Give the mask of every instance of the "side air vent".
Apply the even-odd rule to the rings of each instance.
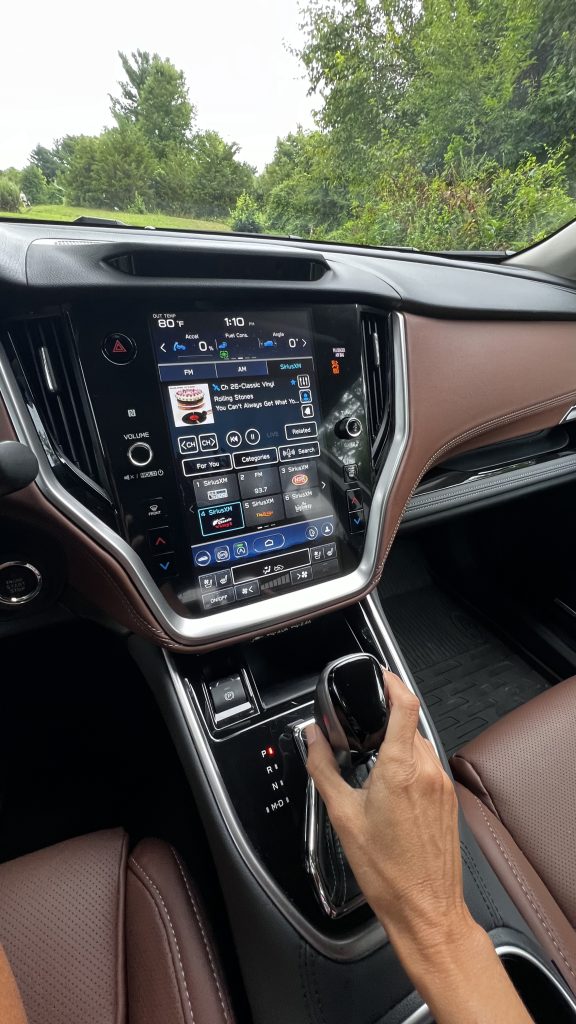
[[[365,373],[367,397],[367,417],[371,440],[373,460],[375,464],[384,449],[389,434],[391,407],[390,401],[392,389],[391,334],[391,317],[385,314],[373,314],[365,312],[361,317],[364,367]]]
[[[328,271],[328,264],[321,258],[304,258],[300,257],[242,253],[222,253],[152,249],[148,251],[139,250],[109,259],[107,263],[119,272],[137,277],[174,278],[205,280],[215,279],[220,280],[243,281],[247,280],[272,281],[312,282],[320,280]]]
[[[8,335],[15,374],[28,406],[34,410],[54,449],[70,463],[92,480],[98,481],[99,476],[91,427],[85,405],[86,398],[70,330],[66,319],[60,316],[41,316],[12,321],[8,326]]]

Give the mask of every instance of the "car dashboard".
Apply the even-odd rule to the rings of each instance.
[[[3,436],[26,442],[39,460],[38,485],[10,498],[16,509],[52,532],[66,551],[72,586],[114,615],[124,625],[170,647],[202,649],[282,627],[359,600],[376,586],[393,539],[400,525],[561,478],[574,470],[576,459],[568,420],[576,395],[574,359],[576,292],[564,282],[510,269],[415,255],[228,236],[182,236],[158,232],[4,223],[0,281],[2,324],[1,380],[5,422]],[[38,604],[59,585],[46,565],[44,589],[32,599]],[[19,561],[19,551],[5,550],[3,562]]]

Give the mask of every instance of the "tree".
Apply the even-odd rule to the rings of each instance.
[[[161,57],[155,52],[152,56],[149,52],[136,49],[129,57],[120,50],[118,54],[127,80],[118,82],[120,90],[120,97],[109,96],[111,103],[111,111],[118,124],[125,120],[135,123],[137,119],[141,93],[150,71],[153,61],[159,61]]]
[[[60,162],[54,148],[50,149],[40,144],[38,144],[32,151],[30,155],[30,161],[39,168],[45,178],[49,182],[54,181],[60,168]]]
[[[285,139],[278,140],[273,160],[266,167],[257,184],[257,193],[261,196],[264,208],[264,218],[269,229],[277,233],[295,234],[307,237],[315,235],[325,237],[349,216],[351,196],[348,184],[340,175],[339,162],[334,152],[332,136],[321,132],[304,132],[300,129],[297,133],[288,135]]]
[[[193,121],[195,117],[195,109],[189,101],[188,92],[183,72],[176,69],[170,61],[154,60],[140,94],[136,123],[145,137],[160,157],[166,145],[176,146],[189,144]]]
[[[333,135],[334,156],[345,166],[362,166],[371,148],[379,144],[384,130],[394,130],[399,122],[399,103],[415,71],[414,34],[419,18],[419,4],[412,0],[343,0],[338,6],[330,0],[310,0],[303,10],[305,42],[298,54],[308,72],[310,91],[321,99],[322,105],[316,115],[319,127]]]
[[[64,188],[67,201],[73,205],[97,205],[99,197],[99,190],[95,180],[95,171],[99,155],[100,138],[91,136],[80,136],[76,140],[73,152],[70,158],[69,164],[63,175]]]
[[[189,99],[184,73],[176,68],[169,60],[162,60],[158,55],[138,50],[131,55],[132,63],[123,52],[119,54],[127,78],[127,82],[120,82],[121,97],[117,98],[111,97],[111,110],[119,127],[126,122],[137,126],[160,159],[166,146],[186,146],[190,144],[191,134],[196,112]]]
[[[232,214],[231,228],[234,232],[258,234],[262,232],[263,228],[261,214],[255,199],[246,193],[242,193],[238,198]]]
[[[195,166],[192,152],[187,148],[175,146],[168,146],[165,151],[163,157],[156,170],[154,181],[155,206],[163,212],[183,216],[190,216],[194,208],[194,196],[195,186],[194,182]]]
[[[239,149],[237,143],[227,144],[215,131],[206,131],[197,135],[194,140],[193,149],[194,172],[191,185],[193,197],[194,211],[198,217],[215,218],[227,217],[240,195],[244,192],[251,193],[254,185],[254,169],[236,159]]]
[[[31,163],[21,172],[20,181],[20,186],[21,190],[26,196],[29,203],[33,205],[39,205],[47,201],[48,182],[39,167],[35,164]]]
[[[0,211],[3,213],[18,213],[20,205],[20,190],[14,182],[2,174],[0,174]]]
[[[126,122],[118,127],[105,131],[98,141],[92,177],[94,188],[93,194],[105,208],[125,209],[133,205],[146,209],[153,198],[153,184],[157,165],[150,147],[137,126]]]

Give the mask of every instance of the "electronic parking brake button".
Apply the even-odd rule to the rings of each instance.
[[[209,691],[213,709],[215,722],[218,725],[243,712],[248,712],[252,710],[252,705],[246,691],[243,680],[240,674],[232,674],[209,684]]]

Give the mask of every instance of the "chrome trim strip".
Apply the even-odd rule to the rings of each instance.
[[[233,717],[244,711],[252,711],[252,705],[248,702],[246,702],[223,711],[214,714],[214,719],[217,724]]]
[[[309,779],[307,785],[305,808],[305,867],[311,879],[321,906],[328,917],[336,919],[350,912],[366,902],[362,892],[346,904],[339,906],[335,906],[330,898],[320,867],[318,852],[318,812],[319,796],[313,781]],[[305,765],[307,758],[307,751],[303,734],[307,726],[315,724],[315,718],[311,717],[296,723],[292,727],[293,739]]]
[[[362,560],[355,571],[337,579],[321,582],[305,589],[271,598],[264,603],[239,606],[203,617],[187,617],[177,614],[165,599],[143,562],[123,538],[118,535],[64,489],[52,471],[39,437],[23,400],[5,352],[0,345],[0,391],[18,439],[29,446],[37,456],[39,464],[37,483],[44,496],[68,518],[113,556],[125,571],[161,627],[174,641],[187,645],[216,643],[226,638],[238,638],[247,633],[262,633],[278,625],[304,618],[311,612],[328,611],[335,604],[355,598],[370,586],[378,563],[386,505],[408,442],[409,418],[406,349],[404,317],[396,311],[393,315],[393,346],[395,371],[394,400],[395,431],[390,450],[375,487]]]
[[[572,406],[561,419],[559,422],[561,423],[570,422],[576,419],[576,406]]]
[[[39,349],[39,353],[46,386],[50,392],[56,394],[59,390],[55,380],[48,349],[43,344]]]

